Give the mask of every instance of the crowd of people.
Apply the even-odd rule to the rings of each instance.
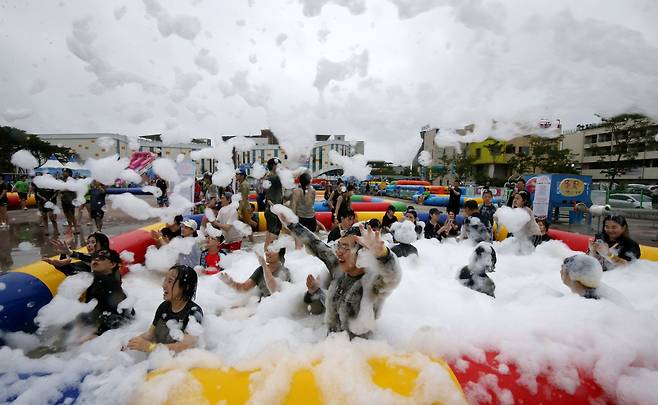
[[[284,191],[277,169],[280,162],[276,158],[268,161],[264,187],[266,232],[263,254],[256,253],[259,265],[246,280],[235,280],[222,265],[222,256],[241,249],[243,240],[249,236],[238,221],[253,229],[256,225],[248,198],[250,188],[245,172],[236,173],[236,185],[242,198],[236,202],[231,192],[203,179],[204,216],[198,221],[178,215],[169,225],[151,233],[158,249],[177,241],[186,246],[163,280],[163,302],[155,311],[152,323],[147,331],[129,340],[124,349],[150,352],[162,345],[173,351],[180,351],[195,346],[198,334],[192,326],[203,323],[203,309],[194,302],[199,276],[216,276],[230,288],[239,292],[254,291],[261,298],[277,293],[291,278],[291,270],[286,265],[286,248],[276,241],[283,232],[295,238],[297,250],[304,247],[308,253],[320,259],[330,273],[324,282],[310,273],[306,278],[306,293],[299,299],[305,303],[310,314],[323,316],[328,333],[344,332],[351,338],[369,338],[386,299],[401,281],[400,258],[419,255],[414,243],[420,239],[470,241],[474,247],[470,260],[455,277],[464,286],[495,298],[495,282],[487,273],[494,272],[497,260],[493,245],[497,206],[493,205],[491,191],[485,189],[481,206],[471,200],[452,208],[443,213],[436,208],[430,209],[427,221],[422,222],[413,206],[407,207],[399,218],[395,205],[390,205],[382,217],[359,223],[351,205],[354,186],[340,183],[324,194],[332,214],[332,224],[326,240],[318,235],[319,225],[314,208],[316,191],[311,185],[310,176],[305,173],[298,177],[299,186],[289,192]],[[43,259],[67,275],[90,271],[94,280],[84,295],[84,302],[97,301],[92,312],[80,316],[63,330],[70,330],[73,325],[84,325],[94,329],[87,339],[123,325],[134,317],[134,310],[120,305],[126,297],[121,284],[121,258],[110,246],[108,237],[99,231],[87,237],[87,253],[74,252],[66,242],[52,241],[60,255],[59,259]],[[588,253],[565,258],[560,274],[564,284],[576,294],[593,299],[601,298],[600,283],[603,273],[640,257],[639,246],[628,236],[628,224],[622,216],[616,215],[605,218],[602,231],[591,244]],[[527,222],[521,234],[529,236],[535,245],[550,240],[547,234],[549,224],[544,218]],[[519,183],[509,200],[513,207],[524,210],[533,218],[528,192]],[[93,186],[88,209],[93,213],[100,207],[93,190],[101,190],[102,186]],[[45,190],[37,190],[38,196],[52,202]],[[459,198],[459,182],[454,182],[451,191]],[[289,207],[290,216],[280,205]]]

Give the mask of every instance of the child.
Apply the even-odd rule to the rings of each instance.
[[[220,266],[220,246],[224,239],[223,235],[217,236],[208,235],[206,238],[206,243],[207,249],[201,253],[200,264],[204,268],[203,273],[207,275],[213,275],[218,273],[223,270]]]

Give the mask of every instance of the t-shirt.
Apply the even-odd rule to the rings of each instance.
[[[220,263],[220,258],[219,251],[215,253],[210,253],[206,250],[202,252],[200,262],[201,266],[206,267],[213,267],[218,269],[220,268],[219,261]]]
[[[255,282],[260,291],[261,296],[265,296],[266,297],[271,295],[271,293],[267,287],[264,276],[262,266],[259,266],[253,273],[249,278],[250,279]],[[290,281],[290,273],[288,269],[284,266],[280,265],[278,269],[271,274],[276,278],[281,281]]]
[[[22,193],[27,193],[29,189],[29,185],[27,182],[20,180],[16,182],[14,186],[17,192]]]
[[[393,223],[397,222],[397,219],[394,214],[390,219],[385,213],[384,215],[381,222],[382,222],[382,228],[390,228],[390,227]]]
[[[72,191],[68,190],[62,190],[60,196],[62,205],[72,205],[73,201],[76,197],[76,193]]]
[[[332,242],[341,238],[341,232],[340,227],[334,227],[330,232],[328,235],[328,239],[327,240],[328,242]]]
[[[92,283],[85,293],[85,303],[89,303],[93,299],[97,299],[97,304],[93,311],[86,318],[95,323],[98,328],[97,333],[99,335],[108,330],[118,328],[134,314],[134,310],[130,309],[119,309],[118,307],[121,302],[126,299],[126,295],[123,290],[121,284],[121,278],[119,273],[116,271],[107,275],[95,275]]]
[[[248,181],[246,179],[240,183],[239,190],[240,193],[242,198],[241,198],[239,206],[241,210],[245,210],[245,209],[249,208],[249,203],[248,198],[250,189]]]
[[[171,306],[171,302],[165,301],[157,308],[152,324],[155,328],[155,337],[154,342],[160,344],[168,344],[175,343],[182,340],[182,335],[185,331],[192,316],[198,323],[202,323],[203,317],[203,310],[195,303],[190,300],[180,312],[173,312]]]
[[[497,209],[497,208],[494,204],[488,205],[482,204],[479,209],[482,220],[489,229],[493,226],[494,217],[493,219],[495,213]]]
[[[638,243],[631,239],[623,236],[616,241],[611,241],[606,233],[601,233],[596,236],[597,241],[599,239],[604,241],[608,246],[611,250],[611,254],[616,250],[616,256],[624,260],[629,261],[635,260],[640,258],[640,248]],[[607,270],[605,267],[603,271]]]
[[[92,210],[100,210],[106,203],[105,199],[106,197],[106,192],[104,189],[94,188],[90,191],[91,195],[91,203],[90,205]]]
[[[238,213],[234,206],[228,205],[219,210],[217,217],[217,221],[222,224],[226,224],[231,225],[236,221],[238,221]],[[225,243],[229,244],[235,242],[242,240],[243,236],[234,226],[232,226],[228,231],[224,231]]]
[[[452,189],[454,188],[450,188],[449,191],[450,196],[449,197],[448,207],[454,208],[458,209],[460,205],[461,195],[456,193],[460,190],[459,189],[455,190]]]
[[[283,191],[281,182],[279,176],[275,175],[271,175],[266,179],[270,181],[271,185],[265,192],[266,199],[270,201],[274,204],[283,204]]]
[[[438,231],[441,227],[440,223],[438,221],[436,225],[435,225],[430,222],[431,221],[426,221],[424,229],[424,236],[426,239],[439,238]]]
[[[410,244],[402,243],[400,243],[391,248],[391,251],[397,255],[395,256],[402,257],[406,257],[412,255],[418,255],[418,253],[417,248]]]

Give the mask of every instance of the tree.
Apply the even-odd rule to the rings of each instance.
[[[494,166],[496,163],[497,157],[501,155],[504,150],[505,144],[506,143],[496,140],[492,140],[494,141],[484,146],[490,153],[492,157],[493,162]]]
[[[470,178],[472,173],[473,169],[472,163],[474,162],[475,158],[469,154],[465,146],[459,154],[455,154],[453,158],[448,158],[446,161],[447,165],[452,167],[452,169],[458,179],[463,180]]]
[[[555,138],[532,137],[530,141],[530,148],[531,152],[530,161],[530,165],[534,173],[537,168],[546,173],[561,173],[574,174],[578,173],[575,169],[576,164],[575,155],[568,150],[560,150],[559,143],[563,138],[562,136]]]
[[[609,118],[600,116],[603,123],[602,126],[606,127],[611,135],[610,147],[598,146],[591,148],[592,152],[600,155],[599,161],[606,164],[606,168],[600,171],[609,181],[609,189],[611,189],[617,176],[625,174],[629,170],[640,166],[638,155],[650,149],[655,149],[657,126],[650,118],[642,114],[624,113]]]
[[[521,174],[528,172],[531,167],[531,161],[529,157],[526,153],[520,152],[509,159],[508,163],[510,166],[512,173],[516,173]]]
[[[14,172],[15,168],[11,163],[11,156],[19,150],[24,149],[29,151],[38,161],[41,166],[53,153],[59,158],[68,160],[73,154],[70,149],[56,146],[42,140],[38,136],[29,134],[19,129],[11,127],[0,126],[0,171],[5,172]]]

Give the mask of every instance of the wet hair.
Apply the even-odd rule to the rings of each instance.
[[[437,208],[432,208],[429,210],[429,214],[430,216],[436,214],[440,214],[440,210]]]
[[[519,177],[516,181],[517,182],[522,182],[525,186],[526,182],[525,179],[523,177]]]
[[[406,210],[407,212],[410,211],[415,210],[415,207],[410,205],[409,207],[408,205]]]
[[[345,192],[355,191],[355,186],[353,184],[349,184],[347,187]]]
[[[623,237],[628,238],[630,238],[627,220],[626,219],[623,215],[617,215],[609,215],[604,218],[602,232],[605,237],[609,237],[605,231],[605,225],[607,221],[612,221],[618,224],[624,228]]]
[[[64,170],[63,168],[63,173],[65,173],[70,176],[74,175],[73,174],[73,171],[69,168],[65,168]]]
[[[342,221],[342,219],[350,217],[355,218],[356,218],[356,214],[355,213],[352,209],[347,209],[341,216],[340,212],[338,216],[338,221]]]
[[[299,176],[300,185],[304,193],[305,194],[309,185],[310,185],[311,181],[311,175],[306,172],[302,174]]]
[[[474,210],[478,210],[478,205],[476,201],[477,200],[468,200],[464,202],[464,207],[465,209]]]
[[[164,238],[165,237],[169,240],[173,239],[176,236],[172,230],[167,227],[163,227],[160,231],[160,232]]]
[[[391,205],[388,206],[387,211],[391,211],[395,213],[396,211],[396,210],[395,206],[391,204]]]
[[[375,228],[380,229],[381,227],[381,222],[376,218],[372,218],[367,222],[368,228],[372,229]]]
[[[184,217],[182,215],[178,215],[174,217],[174,223],[178,224],[179,225],[184,221]]]
[[[526,191],[522,190],[517,193],[522,199],[525,207],[529,207],[530,205],[530,197],[528,193]]]
[[[410,209],[405,212],[411,214],[412,214],[416,220],[418,217],[417,213],[414,209]]]
[[[595,258],[584,254],[579,254],[565,258],[563,264],[570,279],[579,282],[584,286],[591,289],[595,289],[599,286],[603,273],[601,265]]]
[[[99,250],[109,250],[110,248],[110,244],[108,236],[100,232],[96,232],[91,234],[86,238],[88,239],[92,237],[94,237],[96,241],[99,246]]]
[[[493,192],[489,189],[485,189],[484,191],[483,189],[482,195],[484,198],[484,195],[488,194],[492,196],[493,198]]]
[[[191,267],[184,265],[176,265],[172,267],[171,266],[170,270],[176,270],[177,274],[174,283],[178,282],[181,290],[182,298],[187,301],[191,301],[195,297],[197,288],[198,281],[198,277],[195,271]]]
[[[540,218],[536,219],[536,221],[539,225],[539,223],[543,224],[547,232],[549,230],[550,226],[550,225],[547,219],[545,218]]]
[[[341,237],[354,236],[361,236],[361,234],[360,227],[356,226],[352,226],[347,230],[345,232]]]
[[[270,158],[267,162],[266,166],[268,171],[273,171],[276,166],[281,163],[280,159],[276,158]]]
[[[120,254],[115,251],[110,249],[105,249],[95,252],[92,256],[92,260],[99,257],[105,258],[115,265],[113,268],[113,271],[117,270],[120,266],[121,262]]]

